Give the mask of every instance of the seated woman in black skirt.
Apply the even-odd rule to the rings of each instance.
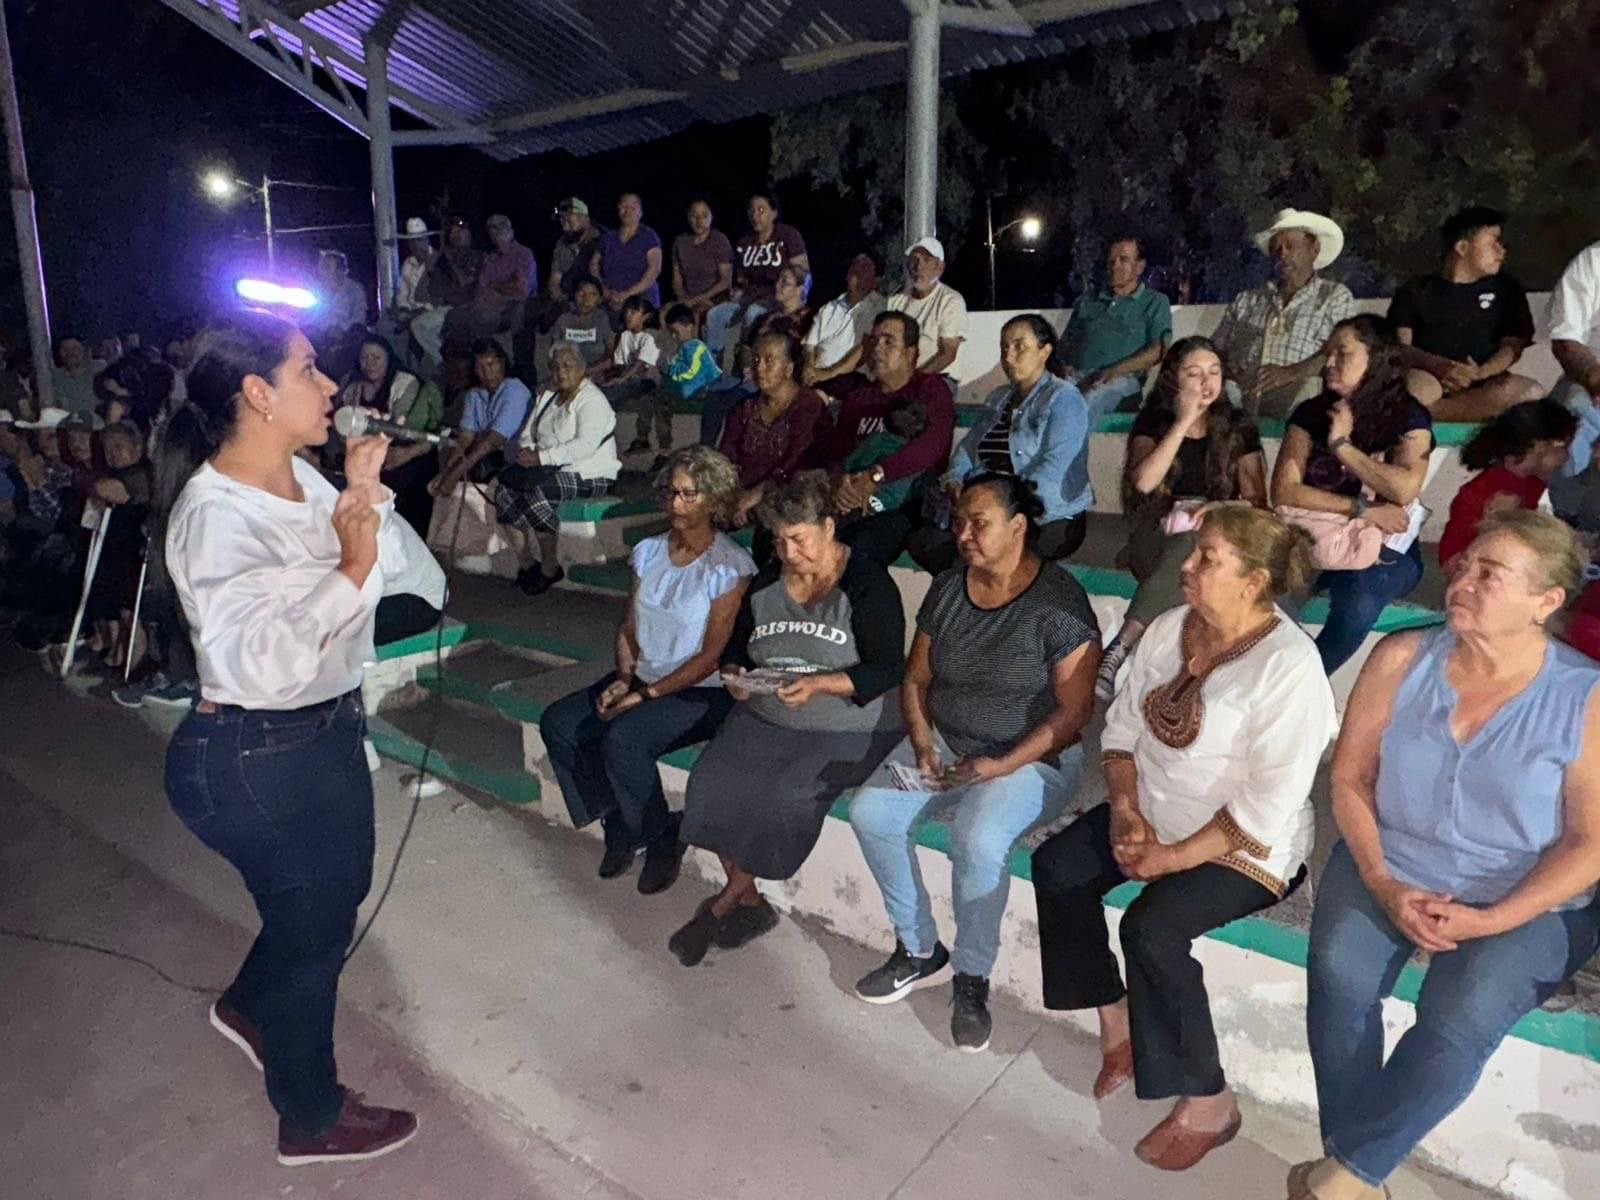
[[[672,936],[668,946],[686,967],[699,963],[710,946],[734,949],[773,929],[778,918],[757,890],[756,879],[788,879],[798,871],[818,840],[827,812],[840,794],[866,780],[903,736],[895,695],[904,671],[904,615],[897,589],[884,568],[852,552],[835,538],[831,481],[825,472],[811,470],[767,491],[757,515],[773,534],[777,561],[758,573],[746,594],[723,660],[727,691],[738,703],[717,736],[707,745],[689,779],[681,838],[720,855],[729,883]]]

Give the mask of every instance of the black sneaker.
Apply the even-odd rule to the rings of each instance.
[[[650,895],[665,891],[678,879],[686,848],[680,841],[678,836],[682,818],[681,814],[675,813],[669,818],[667,827],[645,851],[644,861],[637,887],[640,894]]]
[[[964,1052],[973,1053],[982,1052],[989,1045],[992,1027],[992,1019],[987,1006],[989,982],[986,977],[957,973],[954,978],[952,994],[951,1036],[956,1047]]]
[[[899,1000],[914,990],[942,980],[949,966],[949,953],[942,943],[937,943],[932,953],[923,959],[911,956],[902,943],[897,940],[894,953],[885,964],[864,976],[855,986],[857,996],[868,1003],[889,1004]]]
[[[726,916],[717,930],[713,942],[718,948],[730,950],[739,948],[775,929],[779,923],[779,914],[764,900],[755,906],[738,906]]]

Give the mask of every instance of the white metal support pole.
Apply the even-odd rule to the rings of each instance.
[[[387,310],[392,303],[399,279],[398,240],[388,81],[388,49],[370,37],[365,43],[366,99],[378,270],[379,312]]]
[[[275,276],[276,266],[274,233],[271,198],[272,179],[264,174],[261,187],[261,195],[268,267],[269,275]]]
[[[911,17],[908,43],[906,176],[905,185],[905,245],[936,234],[937,214],[938,132],[941,19],[939,0],[905,0]]]
[[[52,402],[52,354],[44,272],[36,219],[34,192],[28,175],[21,119],[15,84],[13,64],[3,2],[0,2],[0,117],[3,121],[8,151],[8,168],[10,195],[33,366],[35,400],[41,409]]]

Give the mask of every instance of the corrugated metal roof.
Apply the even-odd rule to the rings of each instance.
[[[487,0],[280,0],[279,9],[361,62],[363,38],[386,16],[393,33],[389,61],[395,104],[434,125],[441,114],[497,134],[482,150],[501,160],[557,149],[586,155],[671,135],[697,120],[727,122],[894,82],[904,77],[908,15],[900,0]],[[1035,23],[1035,37],[1016,37],[946,28],[942,42],[942,74],[952,76],[1061,53],[1073,47],[1139,36],[1223,15],[1227,0],[1015,0],[1015,9]],[[166,0],[172,7],[203,6],[237,19],[240,0]],[[959,8],[980,10],[1004,0],[959,0]],[[341,69],[351,83],[362,84],[359,70]],[[280,32],[285,47],[298,51],[298,42]]]

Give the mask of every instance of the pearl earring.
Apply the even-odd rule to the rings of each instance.
[[[273,419],[273,413],[269,408],[264,415],[266,421],[270,423]]]

